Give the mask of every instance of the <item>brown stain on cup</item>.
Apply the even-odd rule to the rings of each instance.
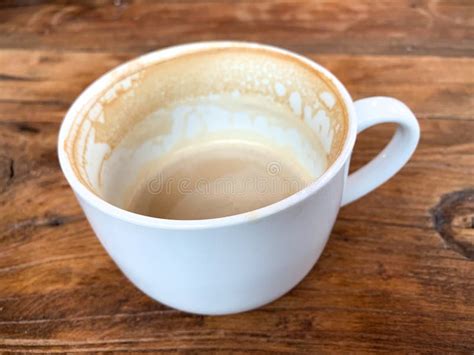
[[[320,102],[320,94],[328,90],[335,98],[335,104],[332,109],[325,108],[326,112],[331,112],[332,118],[340,127],[340,131],[335,134],[329,153],[329,162],[334,162],[342,150],[348,131],[348,112],[341,94],[331,80],[307,62],[287,53],[277,52],[265,47],[252,47],[245,43],[234,42],[230,47],[211,46],[191,49],[187,51],[147,61],[143,57],[133,60],[110,72],[100,79],[107,82],[80,107],[74,113],[74,122],[63,144],[72,168],[79,181],[95,194],[101,195],[88,175],[86,168],[88,163],[86,153],[90,136],[94,134],[94,143],[106,143],[112,151],[133,126],[160,107],[165,107],[171,103],[189,97],[206,95],[216,92],[232,92],[237,90],[245,94],[260,94],[271,97],[278,102],[287,104],[289,94],[281,97],[272,91],[279,79],[286,83],[288,93],[295,92],[301,93],[303,103],[315,104]],[[269,63],[277,70],[266,75],[261,70]],[[119,84],[135,76],[130,85],[124,87]],[[254,79],[248,87],[244,79],[250,75]],[[269,79],[269,84],[260,85],[265,79]],[[101,119],[93,113],[100,110]],[[108,158],[110,154],[105,154],[101,163]],[[99,172],[99,186],[102,177]]]

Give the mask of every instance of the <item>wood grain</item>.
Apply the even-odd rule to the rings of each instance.
[[[473,209],[470,195],[474,184],[474,4],[470,1],[265,1],[241,1],[155,2],[127,1],[116,7],[112,1],[56,2],[27,2],[7,1],[0,4],[0,351],[44,352],[144,351],[242,353],[290,352],[319,353],[369,352],[470,353],[474,352],[474,259],[440,234],[448,231],[470,248],[474,245],[472,230]],[[224,317],[207,317],[186,314],[166,307],[144,296],[126,280],[96,240],[59,168],[56,153],[57,131],[67,108],[87,85],[111,68],[142,53],[166,45],[204,39],[237,38],[281,45],[305,54],[332,70],[347,86],[354,98],[376,95],[396,96],[414,109],[421,123],[422,139],[414,157],[398,175],[371,194],[341,210],[329,242],[319,262],[301,284],[281,299],[256,311]],[[352,170],[367,162],[385,145],[393,131],[392,125],[383,125],[364,132],[358,140],[352,162]],[[450,226],[439,224],[442,216]]]
[[[474,120],[474,58],[444,58],[429,56],[406,57],[402,56],[326,55],[308,52],[307,56],[331,70],[349,89],[354,98],[360,98],[372,95],[391,95],[407,103],[418,115],[434,118],[442,118],[462,120]],[[125,54],[109,52],[91,53],[72,51],[64,52],[40,50],[1,50],[0,61],[0,90],[0,101],[3,109],[0,113],[1,121],[60,122],[62,115],[72,102],[87,85],[113,67],[140,54],[139,53]]]
[[[48,3],[36,2],[26,7],[7,2],[0,16],[0,33],[4,34],[0,40],[0,48],[58,48],[91,51],[113,50],[118,52],[147,51],[172,44],[194,41],[221,39],[234,39],[269,42],[301,52],[317,48],[319,53],[422,54],[432,54],[450,56],[465,56],[473,54],[474,26],[472,4],[471,0],[425,0],[373,1],[369,0],[349,1],[328,0],[316,1],[297,0],[229,1],[131,1],[99,1],[68,2],[61,1]]]

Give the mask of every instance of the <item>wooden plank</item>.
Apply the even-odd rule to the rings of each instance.
[[[394,220],[402,219],[396,223],[427,228],[431,227],[431,217],[427,212],[429,207],[434,206],[441,195],[459,189],[471,186],[474,172],[474,145],[471,132],[474,128],[474,121],[468,121],[461,125],[455,120],[429,120],[421,119],[423,136],[420,146],[405,171],[376,192],[355,203],[357,212],[355,218],[389,223]],[[65,199],[69,189],[61,174],[56,157],[56,137],[58,124],[44,124],[35,129],[39,132],[24,131],[15,124],[1,126],[0,132],[2,139],[0,143],[3,172],[1,176],[3,205],[0,206],[2,227],[7,229],[24,228],[28,229],[30,224],[51,225],[62,224],[61,220],[57,221],[55,216],[76,216],[81,214],[76,207],[69,211],[73,199]],[[383,127],[372,133],[367,132],[357,145],[353,159],[353,166],[357,167],[372,157],[388,140],[391,129],[387,127]],[[41,206],[49,207],[49,211],[41,213],[32,202],[32,195]],[[12,210],[8,200],[15,199],[18,210]],[[421,183],[429,184],[431,189],[422,189],[417,186]],[[393,208],[393,206],[410,205],[409,209]],[[41,218],[37,221],[31,221],[31,216]],[[349,215],[356,209],[349,207]],[[436,142],[440,140],[445,140],[440,145]],[[393,205],[386,202],[389,198]]]
[[[97,350],[127,348],[140,349],[150,346],[154,349],[184,348],[189,347],[194,349],[214,347],[217,342],[220,349],[241,349],[240,343],[249,341],[248,349],[273,350],[281,347],[291,350],[315,350],[321,345],[330,349],[375,349],[380,348],[396,350],[469,350],[472,331],[473,304],[470,296],[473,291],[472,266],[461,259],[429,257],[422,252],[433,248],[424,230],[413,228],[400,228],[389,226],[377,226],[367,231],[367,222],[357,223],[338,220],[334,234],[322,259],[302,284],[283,298],[260,310],[240,315],[216,318],[194,316],[167,309],[143,296],[120,275],[108,258],[97,256],[45,262],[18,272],[12,277],[31,287],[24,290],[21,295],[11,295],[0,302],[4,310],[0,324],[0,333],[4,335],[4,345],[27,344],[41,348],[91,347]],[[86,243],[98,244],[92,236],[81,238]],[[55,290],[41,288],[55,283],[60,286]],[[413,327],[420,327],[420,331],[413,335]],[[380,251],[383,244],[391,253]],[[11,284],[2,276],[2,284]],[[399,242],[406,244],[393,249]],[[414,250],[411,254],[405,255],[406,250]],[[453,304],[453,299],[465,301]]]
[[[412,54],[433,54],[447,56],[472,56],[474,37],[473,9],[471,0],[428,0],[340,1],[336,0],[312,1],[301,0],[295,1],[280,0],[248,1],[163,1],[157,2],[143,1],[106,1],[98,0],[78,2],[66,5],[61,2],[45,4],[28,2],[25,7],[9,1],[0,6],[0,48],[57,48],[87,51],[110,50],[123,52],[136,51],[142,52],[177,43],[219,39],[234,39],[272,43],[302,52],[311,51],[321,53]]]
[[[467,120],[474,118],[474,58],[457,58],[385,56],[320,55],[308,53],[309,57],[331,70],[347,87],[354,98],[378,95],[394,96],[405,102],[420,116]],[[2,50],[0,54],[0,121],[9,122],[58,122],[68,107],[84,88],[101,75],[121,63],[139,54],[93,53],[46,51],[12,50]]]

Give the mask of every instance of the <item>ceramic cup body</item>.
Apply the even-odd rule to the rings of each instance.
[[[403,104],[392,98],[370,98],[354,103],[342,84],[327,70],[310,60],[284,50],[264,45],[234,42],[211,42],[180,46],[152,53],[138,59],[143,63],[201,48],[234,46],[257,47],[291,56],[310,65],[332,82],[342,98],[348,115],[347,135],[341,152],[326,172],[314,183],[297,193],[272,205],[241,215],[198,221],[178,221],[158,219],[135,214],[111,205],[88,190],[76,177],[64,148],[64,142],[76,116],[86,102],[98,94],[101,88],[114,78],[113,72],[106,75],[88,88],[73,105],[63,123],[59,137],[58,152],[62,168],[89,222],[105,249],[129,280],[150,297],[169,306],[189,312],[203,314],[227,314],[253,309],[272,301],[289,291],[310,271],[323,251],[341,206],[362,196],[387,180],[405,164],[415,149],[419,136],[418,124],[411,111]],[[348,168],[357,133],[374,124],[394,121],[399,127],[392,140],[382,152],[369,164],[348,177]],[[127,63],[114,71],[126,72],[131,64]]]
[[[323,251],[339,209],[345,177],[343,168],[326,185],[303,201],[263,218],[234,225],[184,230],[180,230],[142,226],[118,219],[97,209],[78,196],[81,205],[94,231],[107,251],[125,275],[140,289],[155,300],[175,308],[198,314],[223,314],[239,312],[252,309],[270,302],[284,294],[299,282],[311,269]]]

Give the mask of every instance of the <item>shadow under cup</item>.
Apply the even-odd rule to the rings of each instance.
[[[157,167],[178,152],[212,142],[217,143],[215,151],[220,150],[218,142],[246,143],[272,147],[272,152],[280,152],[283,161],[290,161],[304,168],[314,181],[335,161],[342,149],[348,131],[348,119],[344,101],[330,80],[305,61],[278,51],[235,44],[227,47],[213,47],[173,51],[161,56],[156,52],[125,64],[102,77],[94,85],[98,88],[79,109],[63,143],[70,164],[75,175],[84,186],[102,199],[118,207],[143,214],[148,214],[130,206],[138,191],[162,191],[167,182],[156,174]],[[211,213],[200,218],[222,217]],[[269,170],[282,168],[268,165]],[[201,219],[185,217],[172,219]],[[180,182],[174,181],[173,190]],[[227,190],[235,197],[235,191]]]

